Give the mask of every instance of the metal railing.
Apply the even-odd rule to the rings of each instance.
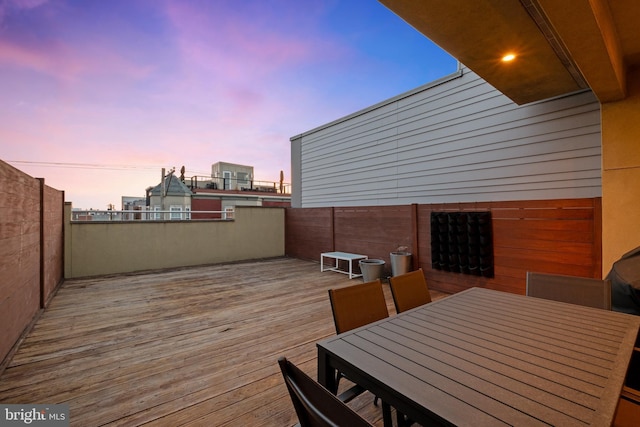
[[[291,190],[291,183],[282,183],[270,181],[260,181],[254,180],[223,177],[213,178],[205,176],[194,176],[184,181],[191,190],[198,189],[224,190],[247,191],[281,194],[290,194]]]
[[[180,210],[146,210],[72,210],[71,215],[71,221],[76,222],[105,221],[186,221],[209,220],[215,219],[222,220],[230,220],[234,219],[234,210],[230,209],[222,211],[202,211]]]

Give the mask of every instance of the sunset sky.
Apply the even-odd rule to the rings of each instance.
[[[456,61],[375,0],[0,0],[0,159],[34,177],[43,177],[47,185],[65,191],[65,199],[78,208],[106,209],[111,202],[120,210],[122,196],[144,196],[145,188],[160,183],[161,168],[186,167],[186,176],[210,176],[212,164],[221,161],[254,166],[256,180],[278,181],[281,169],[290,183],[290,138],[456,71]]]

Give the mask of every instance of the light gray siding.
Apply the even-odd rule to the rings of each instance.
[[[594,95],[588,91],[522,106],[518,106],[468,69],[462,68],[459,73],[298,136],[292,138],[292,164],[296,165],[293,187],[297,193],[292,205],[298,207],[397,205],[416,203],[450,203],[459,202],[601,197],[601,151],[600,106]]]

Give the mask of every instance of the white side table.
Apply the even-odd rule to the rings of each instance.
[[[368,256],[364,255],[342,252],[328,252],[326,253],[321,253],[321,272],[326,271],[333,271],[349,275],[349,279],[356,277],[362,277],[362,274],[357,274],[353,273],[353,261],[358,261],[362,259],[368,259]],[[343,260],[347,261],[349,266],[348,271],[340,270],[339,267],[339,260]],[[329,267],[325,267],[324,260],[325,258],[334,259],[335,261],[333,266]]]

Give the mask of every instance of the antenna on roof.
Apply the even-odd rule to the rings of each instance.
[[[280,193],[284,193],[284,173],[281,169],[280,174],[280,180],[279,184]]]
[[[161,187],[161,197],[166,197],[168,190],[170,179],[173,175],[175,171],[175,167],[173,167],[166,175],[165,172],[165,168],[162,168]],[[169,183],[165,182],[167,177],[169,177]]]

